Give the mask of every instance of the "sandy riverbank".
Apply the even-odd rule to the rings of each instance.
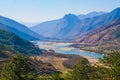
[[[100,60],[93,57],[88,56],[84,56],[84,58],[88,59],[88,61],[93,64],[100,62],[98,61]]]

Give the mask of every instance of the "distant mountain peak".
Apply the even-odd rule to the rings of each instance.
[[[74,20],[75,21],[80,21],[80,19],[75,15],[70,13],[68,14],[67,14],[62,18],[68,21]]]
[[[66,17],[69,16],[77,16],[75,14],[69,13],[65,15]]]

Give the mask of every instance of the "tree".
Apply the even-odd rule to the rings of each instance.
[[[27,57],[21,55],[17,55],[19,56],[14,57],[9,64],[6,65],[2,71],[1,74],[2,77],[6,79],[4,80],[34,80],[34,76],[35,78],[33,71],[34,73],[34,68],[33,70],[32,66],[29,61]]]
[[[105,71],[108,76],[109,79],[116,80],[120,80],[120,52],[116,51],[111,51],[113,52],[103,57],[103,59],[101,59],[102,64],[104,64],[104,68],[105,67],[107,71]]]
[[[88,73],[87,74],[88,70],[87,70],[89,66],[89,63],[87,59],[81,59],[83,60],[79,60],[81,61],[72,68],[73,71],[71,72],[72,76],[72,78],[70,79],[75,80],[89,80]]]

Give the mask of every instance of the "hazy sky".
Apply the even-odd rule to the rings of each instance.
[[[92,11],[104,11],[108,12],[114,9],[115,8],[120,7],[120,0],[0,0],[0,15],[8,17],[21,22],[41,22],[54,19],[60,18],[64,16],[64,15],[69,13],[78,14],[85,14]]]

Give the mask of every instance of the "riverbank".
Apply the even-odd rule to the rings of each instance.
[[[94,44],[96,45],[92,44],[84,44],[80,43],[76,43],[71,45],[70,46],[70,47],[79,48],[81,50],[88,51],[96,53],[99,53],[103,55],[111,53],[113,50],[120,51],[120,44],[119,43],[115,44],[110,43],[112,44]]]

